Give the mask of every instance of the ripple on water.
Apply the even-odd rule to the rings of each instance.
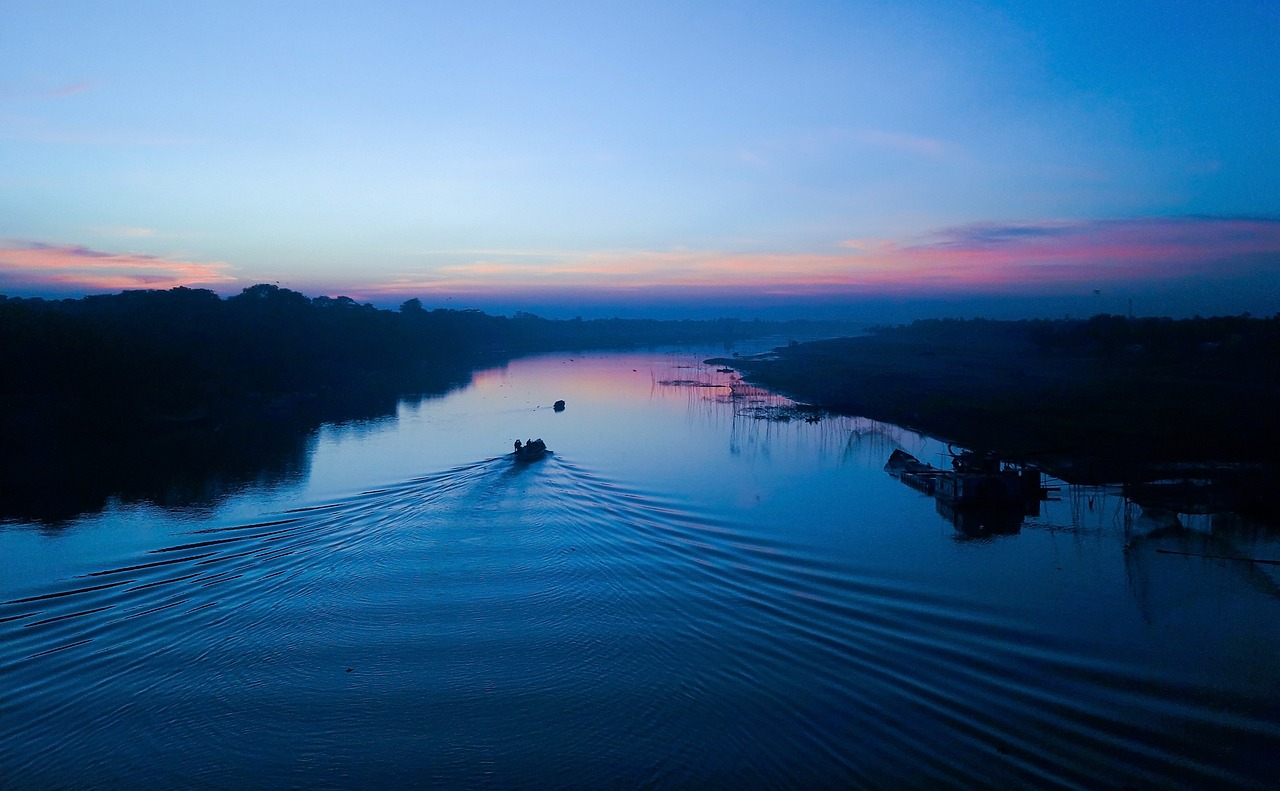
[[[1244,756],[1277,743],[1280,733],[1238,700],[1226,709],[1193,701],[1221,699],[1091,653],[1009,613],[996,613],[957,594],[871,573],[770,532],[629,487],[554,456],[531,466],[493,459],[245,524],[212,524],[124,564],[57,582],[0,604],[0,673],[6,680],[6,716],[0,726],[0,773],[32,784],[127,785],[153,773],[213,785],[251,778],[270,785],[345,785],[428,778],[448,785],[487,779],[498,785],[572,785],[742,783],[777,785],[991,785],[1252,784],[1214,745],[1230,744]],[[1198,748],[1172,731],[1206,735]]]

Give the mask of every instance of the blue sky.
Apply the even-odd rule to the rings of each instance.
[[[833,311],[874,302],[1037,313],[1127,308],[1159,313],[1274,313],[1280,309],[1280,11],[1276,3],[359,3],[0,3],[0,294],[73,295],[185,284],[231,293],[260,281],[390,305],[415,295],[427,304],[574,313]]]

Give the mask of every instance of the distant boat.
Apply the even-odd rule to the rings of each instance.
[[[565,410],[566,405],[564,400],[558,400],[554,402],[553,409],[556,412],[560,412]]]
[[[541,438],[522,444],[517,439],[515,449],[512,454],[516,462],[521,462],[534,461],[542,458],[549,452],[545,443]]]

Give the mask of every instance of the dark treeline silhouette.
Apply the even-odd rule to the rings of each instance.
[[[1088,319],[1036,319],[1016,321],[980,319],[922,319],[906,325],[872,327],[873,332],[882,336],[941,341],[961,336],[970,342],[1008,340],[1029,342],[1042,351],[1056,354],[1126,359],[1134,364],[1166,362],[1207,353],[1229,357],[1248,357],[1280,351],[1280,315],[1267,319],[1258,319],[1248,315],[1175,319],[1164,317],[1136,318],[1100,313]]]
[[[140,291],[59,301],[0,297],[0,364],[7,373],[0,394],[13,406],[51,410],[62,404],[86,411],[101,431],[136,430],[139,424],[188,419],[199,413],[293,400],[312,399],[337,390],[397,390],[420,381],[429,388],[440,384],[432,372],[534,351],[734,339],[782,331],[785,325],[727,319],[711,321],[586,320],[554,321],[521,312],[510,318],[469,310],[426,310],[417,298],[405,302],[398,311],[381,310],[345,297],[309,297],[274,285],[259,284],[225,300],[208,290],[177,288],[166,291]]]
[[[725,342],[782,332],[818,332],[818,324],[747,321],[549,320],[524,312],[508,318],[470,310],[427,309],[415,298],[392,312],[343,297],[310,297],[275,285],[259,284],[225,299],[208,290],[133,291],[71,300],[0,297],[0,454],[0,515],[62,518],[98,507],[110,495],[161,502],[196,502],[265,472],[287,478],[305,464],[305,434],[323,421],[372,418],[393,413],[400,396],[443,393],[468,381],[475,368],[531,352],[694,342]]]

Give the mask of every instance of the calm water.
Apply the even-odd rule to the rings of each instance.
[[[1280,558],[1277,536],[1228,520],[1145,516],[1108,491],[1064,488],[1015,534],[971,539],[939,514],[933,502],[882,472],[895,447],[936,463],[944,446],[895,427],[860,419],[768,420],[780,399],[719,386],[731,378],[701,364],[705,352],[543,356],[477,374],[472,386],[438,399],[403,403],[394,419],[321,429],[295,477],[249,485],[210,506],[177,510],[119,504],[66,525],[0,524],[0,785],[4,788],[468,786],[1129,787],[1273,787],[1280,776],[1280,567],[1222,557]],[[514,439],[541,436],[555,452],[542,461],[518,466],[504,455]]]

